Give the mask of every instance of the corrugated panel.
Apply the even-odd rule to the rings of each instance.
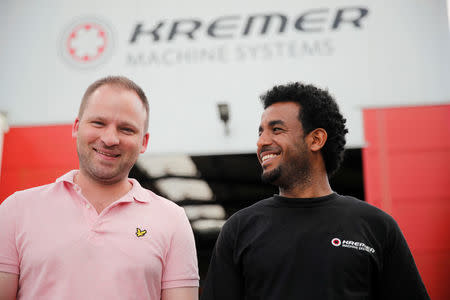
[[[366,200],[391,214],[396,219],[405,235],[425,284],[432,299],[450,299],[450,287],[445,281],[450,275],[450,240],[448,231],[450,227],[450,161],[450,105],[431,106],[364,110],[364,123],[367,146],[363,151],[363,162]]]
[[[1,175],[0,180],[0,202],[16,191],[50,183],[63,174],[72,169],[78,168],[78,160],[76,152],[76,143],[71,134],[72,125],[60,125],[56,126],[20,127],[13,127],[4,135],[4,144]]]

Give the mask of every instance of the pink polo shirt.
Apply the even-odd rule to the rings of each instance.
[[[192,231],[183,209],[172,202],[142,188],[136,180],[129,179],[133,186],[128,193],[98,214],[94,208],[82,195],[78,186],[72,180],[77,171],[71,171],[51,184],[17,192],[5,200],[0,206],[0,271],[19,274],[18,300],[33,299],[78,299],[109,299],[145,299],[160,300],[161,289],[193,286],[197,286],[199,280],[195,247]]]

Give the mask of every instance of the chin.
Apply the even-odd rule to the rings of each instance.
[[[261,175],[261,179],[263,183],[267,183],[276,185],[276,184],[278,180],[281,176],[281,169],[279,168],[277,168],[270,171],[263,171],[263,173]]]
[[[97,181],[105,183],[114,183],[120,181],[125,175],[121,172],[117,170],[114,170],[102,168],[94,168],[96,169],[91,169],[89,173],[90,173],[92,177],[96,179]]]

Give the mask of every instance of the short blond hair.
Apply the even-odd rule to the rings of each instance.
[[[100,87],[105,85],[109,85],[119,87],[128,90],[133,91],[137,94],[145,108],[146,112],[145,126],[144,127],[145,131],[143,132],[148,132],[149,112],[149,104],[146,96],[144,92],[141,87],[131,80],[123,76],[107,76],[96,81],[90,85],[87,89],[84,94],[80,105],[78,114],[78,118],[81,119],[82,116],[87,105],[88,100],[93,93]]]

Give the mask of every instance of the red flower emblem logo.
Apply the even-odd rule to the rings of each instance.
[[[112,52],[114,37],[110,26],[98,19],[90,18],[84,18],[76,21],[69,25],[64,32],[62,38],[62,55],[65,61],[74,66],[84,68],[95,67],[105,62],[110,56]]]

